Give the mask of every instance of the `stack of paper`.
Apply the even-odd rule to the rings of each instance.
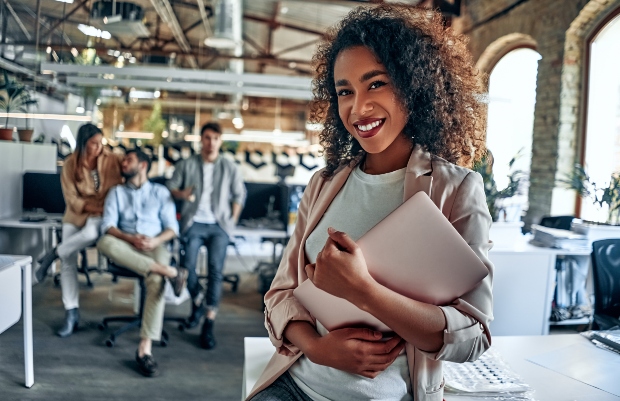
[[[476,397],[492,398],[494,400],[531,400],[531,388],[514,373],[503,360],[498,352],[491,348],[475,362],[461,363],[444,362],[445,389],[446,393]]]
[[[532,225],[533,238],[532,243],[538,246],[574,250],[589,250],[590,246],[588,241],[587,236],[570,231],[545,227],[538,225]]]

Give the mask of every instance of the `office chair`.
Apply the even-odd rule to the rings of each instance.
[[[596,241],[591,244],[593,249],[591,256],[593,271],[593,284],[595,300],[594,305],[594,323],[597,327],[596,328],[604,330],[620,327],[620,239],[615,238]]]
[[[118,281],[118,277],[133,278],[137,279],[140,287],[140,292],[139,309],[138,314],[130,315],[111,316],[104,318],[98,326],[99,330],[104,331],[108,328],[108,323],[115,322],[125,322],[125,324],[116,330],[106,339],[105,344],[109,347],[114,347],[117,337],[123,333],[133,328],[140,328],[142,323],[142,319],[146,294],[146,286],[144,281],[144,277],[136,273],[131,270],[116,264],[107,257],[107,271],[112,274],[114,283]],[[160,345],[164,347],[168,345],[169,339],[168,333],[163,329],[162,330]],[[185,318],[177,317],[164,317],[164,322],[171,321],[181,324],[185,323]],[[172,257],[171,265],[176,265],[176,259]]]

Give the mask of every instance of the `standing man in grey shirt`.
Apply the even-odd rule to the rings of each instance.
[[[245,188],[242,176],[235,163],[219,156],[219,152],[222,142],[222,131],[219,123],[209,122],[201,128],[201,153],[179,162],[175,167],[174,174],[167,184],[174,198],[182,201],[181,211],[181,238],[184,249],[184,265],[189,273],[187,285],[193,300],[192,313],[188,321],[188,327],[195,327],[206,312],[206,318],[201,330],[200,343],[204,349],[213,349],[216,344],[213,329],[221,294],[222,274],[230,235],[237,222],[245,200]],[[201,287],[198,282],[195,269],[199,248],[203,245],[207,246],[208,272],[208,283],[204,299],[200,300]]]

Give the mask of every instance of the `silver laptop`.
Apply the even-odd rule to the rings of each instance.
[[[395,291],[410,298],[437,305],[446,305],[475,287],[489,273],[487,268],[437,207],[424,192],[418,192],[370,230],[357,242],[363,253],[370,273],[378,282]],[[391,330],[377,318],[359,309],[348,301],[331,295],[315,287],[310,280],[306,280],[293,291],[294,295],[319,322],[330,331],[339,328],[361,326],[369,327],[385,332]]]

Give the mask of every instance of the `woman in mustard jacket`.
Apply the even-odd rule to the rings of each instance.
[[[354,9],[325,39],[314,58],[316,67],[314,117],[325,124],[321,137],[327,160],[326,168],[316,173],[308,184],[299,209],[297,223],[269,292],[265,295],[267,330],[277,350],[247,399],[254,400],[393,400],[440,401],[443,396],[442,360],[461,362],[476,360],[492,343],[488,325],[492,319],[492,289],[493,267],[488,258],[490,220],[480,175],[466,168],[484,154],[484,107],[478,102],[479,83],[463,39],[443,27],[441,15],[431,10],[390,5]],[[447,305],[437,306],[409,299],[376,282],[368,272],[363,256],[355,241],[417,191],[425,191],[486,266],[489,274],[472,290]],[[382,342],[382,334],[366,328],[347,328],[328,331],[294,298],[292,291],[308,278],[320,289],[345,299],[378,318],[395,332],[394,336]]]
[[[79,128],[74,153],[65,160],[61,176],[61,183],[66,206],[62,228],[62,242],[39,260],[40,266],[35,275],[39,282],[43,281],[52,262],[59,257],[61,261],[61,279],[62,299],[66,312],[65,321],[57,333],[60,337],[66,337],[72,334],[79,321],[79,291],[77,273],[77,255],[80,250],[95,243],[100,235],[100,226],[104,200],[109,190],[122,182],[121,169],[122,158],[104,149],[102,141],[103,137],[101,130],[88,122]]]

